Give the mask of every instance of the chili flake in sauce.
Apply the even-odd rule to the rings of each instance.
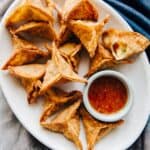
[[[110,76],[104,76],[95,80],[92,84],[89,89],[88,95],[90,103],[95,110],[101,113],[108,114],[114,113],[122,109],[125,105],[127,101],[127,90],[123,83],[121,81],[114,77]]]

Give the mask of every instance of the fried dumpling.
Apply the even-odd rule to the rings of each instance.
[[[2,69],[8,69],[8,66],[17,66],[27,64],[34,61],[35,60],[40,57],[46,57],[48,56],[48,52],[40,50],[36,46],[29,42],[18,38],[17,36],[14,36],[12,40],[13,40],[13,46],[14,48],[11,55],[4,65],[3,64]]]
[[[12,37],[13,51],[15,51],[17,49],[27,49],[25,48],[32,49],[37,49],[37,47],[35,45],[28,41],[22,39],[15,35],[13,31],[12,31],[11,35],[12,33]]]
[[[36,100],[36,99],[39,94],[38,91],[39,93],[39,88],[41,83],[40,79],[41,79],[45,72],[45,65],[37,64],[29,64],[31,65],[26,65],[14,67],[9,67],[9,71],[11,75],[15,76],[15,77],[20,79],[22,84],[23,84],[24,87],[27,92],[27,95],[28,103],[31,104],[37,101]]]
[[[59,50],[61,53],[62,54],[65,56],[65,55],[68,56],[73,56],[79,52],[81,48],[81,44],[77,44],[72,42],[68,42],[70,43],[67,43],[63,45],[60,47],[59,46]]]
[[[68,43],[61,45],[58,49],[63,57],[66,59],[69,64],[71,64],[72,67],[75,72],[79,71],[78,70],[78,68],[80,60],[79,52],[81,49],[82,45],[80,44],[79,44],[72,42],[68,42]],[[52,54],[52,46],[46,45],[46,47],[48,50],[51,56]]]
[[[81,98],[82,96],[81,92],[78,91],[66,92],[61,89],[54,87],[51,88],[51,89],[46,92],[45,96],[44,109],[40,119],[40,122],[46,121],[46,119],[56,112],[61,109],[65,106],[70,102],[72,102],[77,99]]]
[[[123,120],[118,121],[113,123],[106,123],[98,121],[91,116],[90,115],[82,106],[80,109],[80,113],[82,117],[83,124],[85,129],[87,144],[87,148],[88,150],[92,150],[94,149],[94,145],[101,139],[105,136],[109,134],[112,130],[116,128],[123,123]]]
[[[52,88],[52,84],[53,85],[59,81],[60,81],[62,77],[61,74],[60,74],[58,69],[54,61],[53,60],[49,60],[46,65],[46,73],[45,73],[41,87],[41,94],[46,92],[51,86]]]
[[[61,53],[72,66],[73,70],[76,72],[77,72],[79,64],[80,59],[79,54],[80,49],[81,51],[81,44],[77,44],[72,42],[73,43],[69,42],[71,43],[67,43],[63,45],[59,48],[59,50]]]
[[[97,21],[99,16],[97,8],[89,1],[91,0],[66,0],[64,5],[63,12],[63,17],[64,21],[73,20],[90,20]]]
[[[109,16],[107,16],[102,22],[98,22],[84,21],[79,20],[75,21],[74,20],[70,21],[69,28],[70,26],[70,30],[72,30],[75,35],[79,38],[81,42],[87,50],[91,58],[92,57],[95,55],[96,48],[97,48],[100,36],[102,33],[103,28],[106,23],[108,22],[109,18]]]
[[[94,57],[92,58],[91,59],[90,67],[88,73],[85,75],[88,76],[88,77],[93,74],[99,70],[114,66],[116,64],[114,63],[118,63],[114,60],[114,58],[109,50],[105,49],[101,44],[99,44]]]
[[[27,36],[30,36],[40,38],[44,38],[50,40],[55,40],[56,38],[56,34],[51,24],[50,23],[40,22],[30,22],[28,23],[27,23],[21,26],[15,30],[15,34],[24,38]]]
[[[115,29],[109,29],[105,31],[102,36],[102,39],[104,47],[110,50],[117,61],[118,60],[126,59],[142,52],[150,45],[150,41],[147,39],[142,35],[138,33],[129,31],[123,31]]]
[[[41,88],[41,93],[44,92],[53,85],[63,80],[67,80],[71,81],[78,82],[86,83],[87,81],[87,80],[83,78],[78,76],[73,70],[71,66],[63,57],[60,53],[58,49],[55,44],[53,44],[52,53],[52,60],[49,60],[47,64],[46,72],[44,78]]]
[[[22,49],[14,51],[10,57],[7,61],[3,66],[2,69],[8,69],[9,66],[18,66],[30,63],[31,62],[32,62],[38,58],[42,56],[43,57],[47,56],[47,53],[44,52],[37,49]]]
[[[129,64],[133,61],[129,59],[120,60],[116,60],[110,51],[102,46],[103,45],[99,44],[94,57],[92,59],[91,57],[90,67],[88,73],[84,76],[88,77],[95,73],[96,72],[100,70],[116,66],[120,64]]]
[[[13,12],[12,13],[8,18],[6,21],[6,26],[9,28],[16,28],[18,25],[26,23],[32,21],[36,21],[49,22],[53,22],[53,18],[51,14],[51,10],[48,5],[49,4],[43,4],[42,0],[38,0],[34,1],[30,0],[25,0],[27,1],[20,6]],[[47,1],[45,0],[44,0],[45,2]]]
[[[62,26],[61,24],[60,30],[57,41],[59,47],[60,46],[64,44],[64,43],[74,41],[74,42],[77,41],[78,41],[78,40],[72,31],[68,28],[67,24],[63,24]]]
[[[82,150],[82,146],[81,142],[79,138],[80,128],[80,121],[79,116],[77,112],[78,109],[80,105],[81,101],[79,100],[77,101],[67,108],[65,109],[56,116],[50,123],[44,122],[41,123],[42,126],[47,129],[51,131],[62,133],[65,137],[75,143],[75,144],[79,150]]]
[[[53,57],[52,55],[54,61],[55,61],[56,64],[58,68],[59,72],[61,72],[62,76],[67,79],[71,81],[75,81],[85,83],[87,82],[87,80],[83,78],[78,76],[71,68],[71,67],[62,56],[61,54],[55,45],[54,43],[53,53]]]

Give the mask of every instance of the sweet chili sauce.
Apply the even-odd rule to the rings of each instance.
[[[127,90],[124,84],[118,79],[114,77],[110,76],[104,76],[95,80],[91,85],[88,92],[88,95],[90,103],[95,110],[101,113],[107,114],[111,114],[116,112],[122,109],[125,105],[126,104],[128,95],[127,94]]]

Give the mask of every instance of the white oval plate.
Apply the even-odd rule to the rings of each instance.
[[[129,65],[124,65],[116,68],[117,70],[123,73],[131,82],[133,88],[134,100],[134,104],[132,109],[129,114],[125,118],[125,123],[106,137],[97,143],[94,150],[120,150],[128,148],[138,137],[141,133],[145,126],[148,118],[149,113],[148,86],[148,80],[147,73],[146,69],[148,64],[145,53],[143,53],[133,64]],[[0,71],[0,80],[2,89],[9,105],[14,113],[25,128],[36,138],[42,143],[46,145],[47,147],[58,150],[76,150],[75,146],[69,141],[65,139],[62,135],[50,132],[42,128],[39,123],[39,118],[42,109],[41,104],[31,106],[27,105],[26,94],[24,90],[17,80],[11,77],[5,72]],[[5,27],[5,20],[12,10],[14,10],[18,5],[20,0],[16,0],[11,6],[7,12],[2,20],[0,27],[0,43],[1,47],[0,54],[0,64],[4,63],[4,62],[9,56],[12,49],[12,45],[11,43],[10,36],[7,31]],[[104,15],[109,14],[111,15],[111,20],[107,27],[114,27],[118,29],[132,30],[129,26],[118,14],[118,13],[104,2],[99,0],[93,0],[99,9],[101,17],[104,17]],[[84,74],[88,66],[88,62],[84,60],[80,68],[80,74]],[[82,90],[84,85],[78,84],[72,84],[65,86],[68,90],[68,87],[74,89],[78,89]],[[84,149],[86,149],[86,143],[84,131],[81,125],[81,131],[80,138],[82,141]]]

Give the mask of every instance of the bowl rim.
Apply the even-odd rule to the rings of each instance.
[[[97,73],[96,73],[93,75],[88,79],[88,83],[85,87],[83,93],[83,101],[84,105],[87,110],[92,116],[98,120],[106,122],[113,122],[117,121],[121,119],[128,114],[131,109],[131,108],[133,104],[133,92],[131,84],[129,80],[121,73],[117,71],[111,70],[103,70],[105,71],[101,71]],[[104,114],[97,111],[92,107],[89,101],[88,95],[89,89],[91,85],[94,81],[103,76],[111,76],[116,78],[121,81],[126,88],[127,90],[128,98],[126,103],[124,107],[118,111],[114,113],[110,114]]]

